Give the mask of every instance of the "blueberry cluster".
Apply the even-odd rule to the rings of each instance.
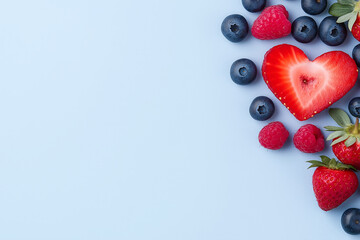
[[[320,39],[326,44],[330,46],[337,46],[343,43],[347,36],[347,31],[344,23],[338,23],[336,17],[332,16],[325,17],[321,22],[319,28],[318,27],[314,19],[309,16],[301,16],[293,21],[291,28],[291,33],[294,39],[302,43],[308,43],[312,41],[319,35]],[[221,30],[224,36],[231,42],[240,42],[248,35],[249,27],[247,20],[242,15],[236,14],[232,14],[225,18],[221,26]],[[301,0],[301,6],[305,13],[312,15],[316,15],[322,13],[326,8],[327,4],[327,0]],[[266,0],[242,0],[244,8],[250,12],[258,12],[264,9],[266,5]]]

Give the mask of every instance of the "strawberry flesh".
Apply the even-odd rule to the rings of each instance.
[[[294,46],[286,44],[282,44],[274,47],[268,51],[265,55],[262,67],[262,72],[264,80],[270,89],[283,104],[298,120],[302,121],[311,117],[327,108],[342,97],[354,86],[357,79],[358,72],[357,67],[353,59],[346,53],[339,51],[328,52],[320,56],[311,62],[302,50]]]

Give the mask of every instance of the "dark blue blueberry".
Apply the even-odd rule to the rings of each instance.
[[[260,97],[256,97],[252,102],[249,109],[250,115],[256,120],[263,121],[269,119],[273,114],[275,110],[275,107],[272,101],[272,100],[267,97],[263,96],[258,96]]]
[[[301,0],[301,6],[305,13],[312,15],[316,15],[321,13],[326,9],[327,5],[327,0]]]
[[[295,39],[296,40],[302,43],[308,43],[312,41],[316,37],[317,33],[317,25],[315,21],[310,17],[306,16],[302,16],[293,21],[292,26],[292,35]]]
[[[266,0],[242,0],[242,3],[245,9],[250,12],[258,12],[264,9],[266,4]]]
[[[243,40],[247,35],[249,30],[248,24],[246,20],[243,16],[236,14],[234,14],[229,16],[224,19],[221,26],[221,30],[223,34],[229,41],[234,42],[239,42]]]
[[[337,46],[344,42],[347,36],[347,30],[344,23],[336,23],[337,18],[333,16],[329,16],[325,18],[324,18],[319,27],[319,36],[322,41],[326,44],[330,46]]]
[[[359,68],[360,66],[360,44],[359,44],[355,46],[352,52],[352,56],[356,63]]]
[[[349,234],[354,235],[360,234],[360,209],[354,208],[348,208],[343,214],[341,218],[341,224],[345,232]]]
[[[348,108],[350,113],[355,117],[360,118],[360,97],[356,97],[352,99],[349,103]]]
[[[250,83],[256,78],[257,74],[257,70],[256,66],[253,61],[243,58],[245,59],[240,59],[234,62],[231,67],[230,71],[230,75],[233,81],[237,84],[241,85],[245,85]]]

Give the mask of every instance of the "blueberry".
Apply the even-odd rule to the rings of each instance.
[[[360,118],[360,97],[356,97],[352,99],[349,103],[348,108],[350,113],[355,117]]]
[[[344,23],[336,23],[337,18],[333,16],[329,16],[325,18],[324,18],[320,24],[319,29],[319,35],[321,40],[326,44],[330,46],[337,46],[344,42],[347,36],[347,30]]]
[[[343,214],[341,218],[341,224],[345,232],[353,235],[360,234],[360,209],[354,208],[348,208]]]
[[[267,97],[263,96],[258,96],[260,97],[256,97],[252,102],[249,109],[250,115],[256,120],[263,121],[269,119],[273,114],[275,110],[275,107],[272,101],[272,100]]]
[[[297,18],[292,24],[292,28],[291,33],[292,31],[292,36],[299,42],[304,43],[308,43],[315,39],[315,38],[317,34],[317,25],[315,21],[311,17],[305,16],[304,16]]]
[[[230,15],[224,19],[221,26],[221,30],[223,34],[229,41],[234,42],[239,42],[243,40],[247,35],[249,30],[248,24],[246,20],[243,16],[236,14],[232,14],[234,15]]]
[[[266,4],[266,0],[242,0],[242,3],[245,9],[250,12],[258,12],[264,9]]]
[[[355,46],[352,52],[352,56],[356,63],[359,68],[360,66],[360,44],[359,44]]]
[[[256,66],[253,61],[243,58],[245,59],[240,59],[234,62],[231,67],[230,71],[230,75],[233,81],[237,84],[242,85],[246,85],[250,83],[256,78],[257,74],[257,70]]]
[[[321,13],[326,9],[327,5],[327,0],[301,0],[301,6],[305,13],[312,15],[316,15]]]

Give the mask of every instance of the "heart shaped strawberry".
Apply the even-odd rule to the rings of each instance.
[[[265,55],[262,67],[262,74],[265,82],[269,88],[283,104],[298,120],[302,121],[307,119],[322,111],[344,96],[355,84],[358,74],[357,67],[354,60],[346,53],[339,51],[328,52],[320,56],[313,61],[310,61],[302,50],[294,46],[286,44],[282,44],[271,48]]]

